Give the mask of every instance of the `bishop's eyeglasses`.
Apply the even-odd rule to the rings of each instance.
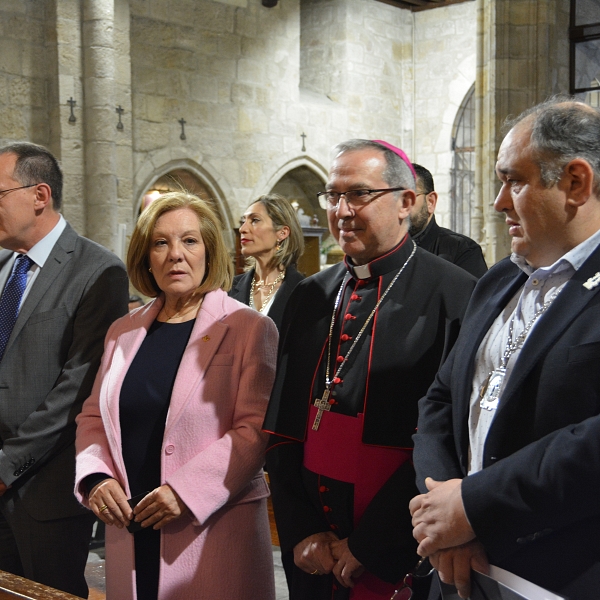
[[[321,208],[333,210],[338,207],[341,197],[344,196],[349,207],[356,209],[370,202],[374,199],[374,195],[384,193],[396,191],[402,191],[407,188],[402,187],[393,187],[395,188],[377,189],[372,190],[368,189],[359,189],[342,192],[328,191],[318,193],[317,196]]]

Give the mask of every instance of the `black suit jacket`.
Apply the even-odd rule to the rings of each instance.
[[[83,401],[89,396],[103,351],[104,336],[113,321],[127,312],[128,281],[124,265],[115,255],[99,245],[79,235],[67,224],[38,275],[23,303],[0,365],[0,479],[12,487],[0,498],[0,502],[21,501],[31,516],[39,520],[59,519],[86,512],[73,495],[75,460],[75,418],[80,411]],[[0,268],[13,253],[3,249],[0,253]]]
[[[575,274],[532,331],[521,351],[488,434],[484,450],[484,469],[462,481],[462,494],[467,516],[479,540],[484,544],[491,562],[557,592],[567,593],[572,599],[596,597],[600,588],[600,377],[600,286],[589,290],[582,284],[600,271],[600,249],[597,249]],[[476,352],[491,324],[526,279],[526,275],[506,258],[490,270],[480,281],[474,293],[457,343],[427,394],[420,402],[420,413],[414,455],[418,486],[425,492],[424,478],[430,476],[437,480],[466,477],[468,462],[468,415]]]
[[[438,225],[433,214],[431,220],[424,230],[413,237],[418,246],[457,265],[479,279],[487,270],[487,266],[480,246],[471,238]]]
[[[275,323],[278,330],[280,330],[283,318],[285,307],[289,298],[297,284],[304,279],[304,275],[298,272],[296,268],[291,265],[286,270],[285,278],[276,294],[268,315]],[[229,293],[229,296],[249,306],[249,300],[252,281],[256,270],[252,269],[244,273],[234,277],[232,288]]]

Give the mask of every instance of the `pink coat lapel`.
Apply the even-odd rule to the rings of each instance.
[[[103,396],[100,401],[100,409],[103,420],[109,426],[105,428],[110,447],[116,449],[121,447],[121,435],[119,413],[119,402],[121,389],[125,376],[145,337],[150,326],[155,320],[163,305],[163,298],[159,297],[135,313],[129,316],[130,321],[126,330],[118,336],[114,343],[114,347],[111,366],[107,374],[107,382],[103,389]],[[121,452],[113,452],[114,458],[123,477],[123,481],[127,481],[125,476],[126,470],[122,459]]]

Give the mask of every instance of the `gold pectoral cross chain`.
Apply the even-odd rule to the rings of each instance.
[[[324,411],[331,411],[331,405],[328,400],[330,393],[330,389],[326,388],[321,399],[317,398],[314,402],[314,406],[318,408],[317,414],[313,423],[312,428],[316,432],[319,428],[320,422]]]

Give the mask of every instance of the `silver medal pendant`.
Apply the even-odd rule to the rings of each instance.
[[[506,369],[501,366],[490,373],[480,392],[480,408],[486,410],[491,411],[497,408],[499,401],[501,388],[506,374]]]

